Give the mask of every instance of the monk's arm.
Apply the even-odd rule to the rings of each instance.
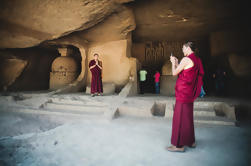
[[[96,65],[92,65],[94,66],[90,66],[90,69],[94,68]]]
[[[102,69],[102,62],[100,62],[100,66],[97,62],[97,66],[101,69]]]
[[[183,69],[184,71],[184,69],[188,62],[187,58],[186,57],[182,59],[180,63],[181,64],[174,64],[176,63],[172,62],[172,72],[173,76],[175,76],[179,74]]]

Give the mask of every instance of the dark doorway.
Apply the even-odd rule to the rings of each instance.
[[[145,89],[144,92],[147,93],[155,93],[155,85],[154,76],[157,70],[158,71],[159,71],[161,75],[161,72],[162,64],[159,64],[155,66],[145,66],[144,68],[147,72],[147,77],[145,85]]]

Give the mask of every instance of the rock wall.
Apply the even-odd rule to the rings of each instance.
[[[250,55],[249,40],[251,36],[251,31],[248,29],[239,27],[241,28],[237,29],[227,30],[222,31],[214,32],[210,34],[210,44],[211,60],[210,67],[211,65],[211,70],[215,72],[216,68],[220,68],[226,72],[225,94],[233,96],[248,96],[251,92],[251,87],[249,83],[251,80]]]
[[[115,84],[116,92],[118,92],[128,83],[130,75],[137,77],[136,72],[132,69],[135,69],[137,64],[132,62],[131,53],[131,48],[132,44],[131,39],[131,31],[135,29],[136,25],[133,12],[130,8],[122,7],[120,11],[114,13],[106,19],[101,23],[94,27],[82,32],[78,32],[75,34],[84,38],[88,40],[88,63],[93,57],[94,53],[98,53],[103,63],[103,76],[102,74],[104,84],[109,83]],[[87,84],[90,84],[91,78],[91,74],[87,65],[86,71],[88,69],[87,80]],[[133,88],[137,87],[137,78],[136,79]],[[134,71],[135,73],[131,72]]]
[[[93,59],[93,54],[98,53],[103,65],[103,72],[102,74],[104,84],[105,82],[109,83],[113,83],[119,88],[123,87],[128,81],[130,74],[130,70],[131,66],[130,64],[130,60],[128,56],[130,53],[128,49],[128,40],[121,40],[117,41],[113,41],[101,44],[95,45],[89,47],[88,56],[88,62]],[[90,83],[91,79],[91,74],[89,70],[88,69],[88,73],[87,82]]]
[[[176,85],[177,76],[167,75],[162,75],[160,78],[160,94],[168,96],[175,96],[175,83]]]
[[[58,4],[54,4],[53,2],[40,2],[38,0],[31,3],[24,1],[18,10],[24,14],[19,18],[26,16],[29,12],[33,12],[34,18],[41,26],[37,27],[37,25],[31,24],[28,28],[40,28],[50,33],[50,34],[54,34],[52,38],[45,35],[39,36],[39,41],[34,42],[27,39],[25,35],[22,36],[18,35],[11,39],[1,40],[0,47],[2,43],[5,47],[24,47],[39,44],[42,40],[41,47],[51,47],[55,48],[62,47],[68,47],[70,46],[78,48],[81,55],[81,57],[77,62],[81,61],[81,70],[79,76],[70,84],[60,88],[51,93],[72,92],[80,91],[84,90],[88,82],[87,78],[87,74],[89,70],[88,63],[90,56],[93,56],[93,52],[98,52],[104,60],[103,64],[104,66],[104,82],[113,82],[116,86],[117,89],[121,89],[128,81],[131,65],[129,58],[131,55],[131,31],[135,29],[136,26],[134,18],[133,11],[129,8],[121,5],[121,3],[129,2],[117,0],[111,1],[104,0],[100,1],[89,1],[85,3],[81,1],[82,6],[76,8],[77,12],[65,17],[66,13],[75,9],[74,8],[68,9],[73,5],[78,6],[79,0],[68,5],[64,14],[56,13],[58,9],[54,11],[58,19],[62,20],[61,16],[67,21],[63,22],[59,20],[55,20],[56,18],[48,18],[47,23],[45,19],[40,17],[44,16],[49,17],[54,7],[61,6],[62,11],[66,7],[67,1],[63,4],[58,0]],[[50,8],[50,10],[46,9],[39,17],[36,17],[37,11],[31,11],[23,12],[24,8],[28,9],[26,5],[33,5],[39,3],[38,7],[38,12],[45,6]],[[7,11],[1,11],[3,15],[7,13],[11,13],[9,17],[6,16],[5,21],[9,18],[13,18],[16,14],[14,11],[10,12],[8,7],[11,3],[6,2],[4,7]],[[29,22],[31,18],[27,16],[22,23]],[[29,65],[35,66],[36,62],[32,60]],[[80,18],[74,16],[74,14],[78,15],[79,14],[83,20],[77,20]],[[23,82],[29,82],[31,78],[25,77],[28,80],[23,80]],[[20,82],[15,84],[15,87],[20,87]],[[51,69],[51,62],[46,65]],[[51,70],[44,70],[48,75]],[[18,21],[19,17],[12,20],[14,21]],[[34,71],[39,70],[38,68],[33,68]],[[48,29],[43,29],[48,24]],[[43,81],[48,82],[48,77]],[[79,9],[83,7],[89,10]],[[118,71],[114,73],[114,67]],[[10,40],[17,42],[13,44]],[[24,43],[17,43],[20,41],[24,41]],[[73,29],[78,26],[77,30]],[[30,36],[34,37],[31,32]],[[82,12],[83,16],[78,12]],[[4,30],[8,30],[5,27]],[[14,4],[17,3],[15,0]],[[70,18],[73,20],[68,20]]]
[[[0,43],[0,48],[20,48],[29,47],[40,44],[43,41],[55,39],[60,37],[65,36],[75,31],[80,31],[92,27],[97,24],[103,21],[103,20],[114,12],[120,10],[122,4],[132,0],[85,0],[87,1],[79,0],[31,0],[11,0],[13,1],[6,0],[2,0],[0,8],[0,19],[1,23],[0,28],[0,34],[1,38]]]
[[[138,74],[137,76],[137,74],[140,69],[140,65],[141,65],[137,59],[135,58],[129,58],[130,60],[130,67],[131,65],[130,71],[130,75],[128,81],[128,83],[124,86],[122,90],[120,91],[119,96],[124,97],[133,96],[139,93]]]
[[[251,57],[248,55],[242,55],[234,54],[230,54],[228,57],[228,59],[230,66],[233,71],[233,72],[236,76],[243,77],[251,77]]]
[[[21,59],[13,58],[8,58],[6,59],[2,59],[0,63],[0,90],[2,90],[6,91],[10,85],[14,83],[18,78],[21,74],[27,65],[27,61]]]
[[[24,49],[13,49],[2,51],[2,56],[0,57],[5,57],[3,62],[9,62],[1,65],[1,73],[6,73],[5,76],[1,74],[1,80],[4,80],[5,84],[1,86],[7,86],[7,90],[11,91],[30,90],[47,90],[49,87],[49,74],[51,67],[52,61],[59,55],[57,51],[53,49],[39,48],[28,48]]]
[[[171,60],[166,60],[163,66],[162,65],[162,69],[161,72],[162,70],[162,75],[172,75],[172,65],[170,61]]]
[[[54,40],[46,42],[45,44],[54,45],[72,45],[80,49],[82,59],[81,66],[81,72],[79,76],[76,81],[63,88],[58,89],[56,93],[63,92],[67,92],[80,91],[84,90],[89,82],[90,84],[90,78],[87,79],[87,75],[89,78],[91,73],[87,74],[89,72],[88,63],[94,52],[100,53],[101,59],[104,59],[103,66],[104,64],[104,73],[105,73],[103,81],[107,82],[111,82],[115,84],[117,90],[121,89],[125,85],[128,80],[128,70],[130,70],[130,64],[128,59],[131,55],[131,32],[136,26],[132,10],[126,7],[121,7],[120,10],[115,12],[103,21],[89,29],[84,31],[75,32],[67,36]],[[113,68],[118,68],[119,76],[115,76]],[[116,64],[121,65],[124,70],[120,70],[120,66],[113,66]],[[111,72],[111,74],[108,73]]]
[[[180,59],[183,57],[182,48],[183,42],[174,42],[162,41],[158,42],[149,41],[151,42],[139,43],[133,43],[132,48],[132,56],[138,59],[142,65],[143,66],[148,66],[161,69],[165,62],[170,60],[170,57],[171,53],[179,59]]]
[[[250,39],[251,35],[251,31],[246,29],[234,29],[236,30],[231,30],[219,31],[211,33],[210,36],[211,55],[214,56],[222,55],[226,55],[230,53],[235,53],[244,52],[248,50],[249,48],[249,44],[248,40]]]
[[[73,34],[86,40],[90,43],[102,43],[112,41],[121,40],[129,38],[131,38],[131,31],[133,31],[136,27],[136,23],[135,23],[133,11],[129,8],[125,6],[121,7],[119,11],[115,12],[111,15],[98,24],[84,31],[76,32]]]

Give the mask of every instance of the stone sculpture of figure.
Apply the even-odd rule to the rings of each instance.
[[[89,62],[89,68],[91,72],[92,76],[91,81],[91,96],[95,97],[93,96],[97,95],[102,95],[103,91],[102,76],[102,61],[99,60],[99,56],[98,54],[94,54],[94,59]]]
[[[164,58],[164,51],[163,44],[160,42],[158,45],[158,52],[159,52],[158,56],[160,56],[157,58],[163,60]]]
[[[194,50],[194,46],[192,42],[184,43],[182,50],[184,55],[185,56],[178,65],[178,59],[173,56],[169,57],[172,64],[172,75],[179,75],[176,82],[175,91],[176,102],[175,104],[173,117],[171,142],[172,146],[168,147],[167,150],[174,152],[185,152],[184,146],[194,147],[196,146],[195,141],[194,125],[193,116],[193,105],[194,101],[199,95],[201,90],[202,84],[202,79],[204,74],[204,70],[200,58],[195,55]]]
[[[145,62],[147,62],[150,58],[152,56],[152,52],[151,45],[150,44],[146,44],[145,53]]]
[[[150,43],[146,44],[145,53],[145,61],[146,63],[150,63],[154,60],[155,50],[153,46],[153,43],[148,44]]]

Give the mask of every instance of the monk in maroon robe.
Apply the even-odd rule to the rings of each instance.
[[[94,54],[94,59],[89,62],[89,68],[91,72],[92,76],[91,81],[91,95],[93,96],[97,95],[101,95],[103,92],[102,75],[102,62],[98,60],[99,56],[98,54]]]
[[[202,64],[200,58],[195,55],[193,48],[193,42],[189,42],[184,44],[182,49],[185,57],[181,61],[178,65],[178,59],[172,55],[170,58],[172,65],[172,75],[178,75],[175,88],[175,93],[176,101],[174,109],[172,128],[172,132],[171,141],[172,146],[168,147],[167,150],[174,152],[184,152],[184,146],[192,147],[196,147],[195,138],[194,128],[193,113],[193,104],[195,99],[199,96],[203,82],[202,77],[203,79],[204,72]]]

